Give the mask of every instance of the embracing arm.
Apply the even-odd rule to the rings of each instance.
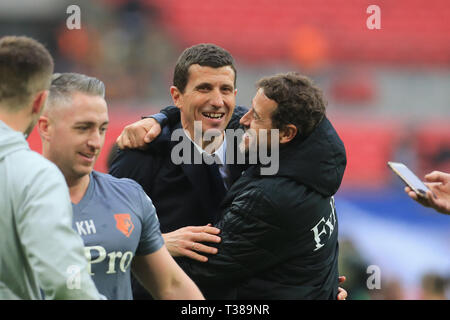
[[[159,111],[161,112],[154,115],[148,116],[153,118],[163,127],[166,125],[173,126],[179,122],[181,118],[180,117],[180,111],[177,107],[173,106],[169,106]],[[245,115],[248,111],[247,107],[240,106],[236,106],[234,110],[231,118],[227,128],[235,129],[239,126],[239,122],[243,115]]]
[[[156,114],[142,117],[142,119],[138,121],[126,126],[116,140],[117,146],[121,149],[139,149],[144,150],[147,148],[147,144],[156,139],[161,133],[161,129],[167,125],[172,126],[180,121],[180,113],[178,108],[174,106],[168,106]]]
[[[168,106],[155,115],[147,116],[140,120],[129,125],[127,125],[117,139],[116,142],[119,148],[123,149],[127,148],[132,149],[141,149],[143,150],[147,148],[147,144],[153,141],[160,135],[162,127],[169,126],[171,127],[180,121],[180,112],[178,108],[174,106]],[[227,127],[229,129],[235,129],[239,127],[240,118],[248,111],[246,107],[236,106],[230,121]]]

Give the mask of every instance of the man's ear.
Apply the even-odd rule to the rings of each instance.
[[[38,123],[37,125],[39,134],[42,140],[50,141],[50,122],[48,117],[46,116],[40,116],[39,120],[38,118]]]
[[[171,94],[174,105],[180,109],[181,109],[182,103],[182,94],[176,86],[171,86],[170,89],[170,94]]]
[[[37,93],[34,97],[32,103],[32,114],[40,115],[42,112],[45,106],[45,103],[47,99],[49,92],[48,90],[44,90]]]
[[[298,131],[296,126],[292,124],[288,124],[281,130],[280,131],[280,144],[286,143],[294,139],[297,134]]]

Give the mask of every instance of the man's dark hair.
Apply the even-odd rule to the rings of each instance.
[[[326,107],[326,103],[323,97],[322,91],[307,77],[295,72],[284,73],[273,76],[263,78],[257,82],[257,87],[263,89],[265,95],[270,99],[275,101],[278,105],[271,118],[273,128],[283,130],[287,124],[292,124],[297,127],[298,133],[304,136],[309,135],[325,115]]]
[[[234,60],[230,53],[224,49],[214,44],[198,44],[184,50],[178,59],[175,67],[173,81],[173,85],[183,94],[189,79],[189,67],[192,65],[197,64],[201,66],[206,66],[214,68],[218,68],[226,66],[230,66],[234,72],[234,85],[236,88],[236,69],[234,64]]]
[[[7,36],[0,38],[0,100],[1,104],[7,107],[12,111],[16,111],[20,109],[30,102],[32,95],[42,90],[47,90],[50,85],[50,78],[53,72],[54,65],[53,60],[49,52],[42,44],[35,40],[27,37]]]

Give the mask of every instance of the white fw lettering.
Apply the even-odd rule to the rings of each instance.
[[[326,235],[328,234],[328,238],[330,238],[334,230],[336,223],[335,207],[334,202],[334,197],[331,197],[330,201],[331,211],[330,215],[326,221],[325,218],[321,218],[317,224],[311,229],[314,235],[314,240],[316,244],[315,249],[312,251],[317,251],[325,245],[325,243],[322,243],[322,239],[321,237],[322,235]],[[327,231],[328,228],[328,232]]]

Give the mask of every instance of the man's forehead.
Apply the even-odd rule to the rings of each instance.
[[[259,88],[256,93],[252,101],[252,107],[258,111],[262,111],[267,108],[264,107],[269,107],[274,110],[277,106],[277,102],[267,97],[264,92],[263,88]]]
[[[79,92],[75,92],[77,93],[73,93],[67,101],[61,103],[59,107],[56,108],[57,113],[61,116],[67,120],[71,120],[71,122],[103,122],[108,121],[108,114],[106,101],[103,97],[90,95]]]
[[[72,100],[72,103],[77,104],[83,105],[86,104],[98,104],[105,105],[106,107],[106,102],[104,98],[104,97],[98,95],[94,95],[86,93],[80,91],[76,91],[76,92],[71,93],[70,99]]]
[[[228,81],[233,85],[234,85],[235,74],[233,69],[230,65],[226,66],[215,68],[207,66],[202,66],[198,64],[192,64],[188,70],[189,78],[188,82],[192,80],[198,82],[202,82],[209,79],[211,80],[215,79],[219,77],[223,80]]]
[[[83,110],[74,108],[76,109],[72,109],[73,112],[70,113],[71,117],[70,117],[73,123],[84,123],[97,124],[101,125],[105,122],[109,122],[109,119],[108,114],[106,109],[87,109]]]
[[[268,102],[269,100],[272,101],[273,101],[273,100],[269,98],[265,95],[264,90],[263,88],[258,88],[257,93],[256,91],[255,98],[259,97],[258,98]]]
[[[76,112],[67,118],[66,117],[66,122],[67,120],[73,125],[79,125],[84,124],[82,125],[97,126],[101,126],[105,124],[109,123],[109,119],[107,113],[101,113],[103,114],[89,112],[85,113]]]

